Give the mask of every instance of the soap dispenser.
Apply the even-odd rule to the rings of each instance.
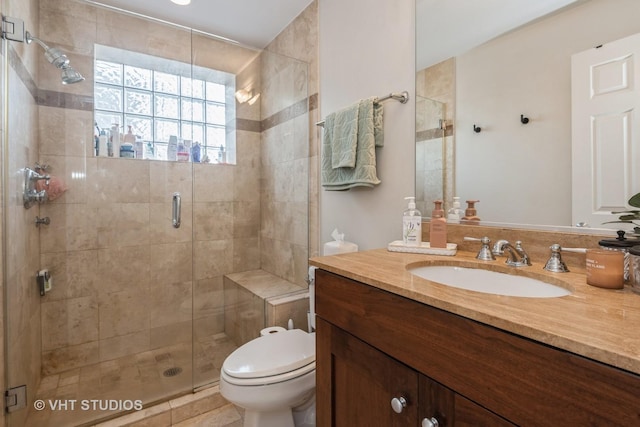
[[[472,222],[476,222],[476,223],[480,221],[480,219],[477,215],[477,211],[475,208],[475,203],[479,203],[479,200],[468,200],[466,201],[467,205],[467,209],[465,210],[465,214],[463,218],[462,219],[463,221]]]
[[[448,210],[447,218],[447,222],[450,223],[460,223],[461,216],[460,201],[460,197],[455,196],[457,197],[453,197],[453,201],[452,206],[453,207]]]
[[[434,201],[435,207],[432,212],[430,223],[430,231],[429,235],[431,248],[447,248],[447,221],[444,215],[444,211],[442,208],[443,201],[441,200]]]
[[[405,200],[408,200],[408,207],[403,214],[403,243],[407,246],[420,246],[422,242],[422,232],[421,228],[422,222],[422,216],[420,211],[416,209],[415,197],[405,197]]]

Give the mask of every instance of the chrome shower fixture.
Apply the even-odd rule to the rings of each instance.
[[[25,36],[26,43],[30,44],[34,41],[42,47],[45,51],[45,58],[56,67],[60,69],[62,73],[61,78],[63,84],[71,84],[80,82],[86,79],[76,70],[70,66],[69,58],[59,49],[55,47],[50,47],[41,40],[33,35],[28,31],[26,31]]]

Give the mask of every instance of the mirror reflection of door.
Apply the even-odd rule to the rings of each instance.
[[[603,222],[615,220],[618,216],[610,212],[629,209],[627,202],[633,194],[640,192],[640,173],[637,167],[640,162],[640,64],[636,63],[640,55],[640,33],[572,55],[572,195],[572,224],[587,223],[592,227],[602,227]],[[620,224],[611,224],[615,229]]]

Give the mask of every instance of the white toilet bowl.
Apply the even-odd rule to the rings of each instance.
[[[244,427],[315,427],[315,333],[310,334],[298,329],[294,329],[262,336],[243,345],[227,357],[221,370],[220,389],[222,396],[232,403],[245,409]]]

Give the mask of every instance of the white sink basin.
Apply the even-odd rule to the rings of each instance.
[[[536,298],[551,298],[564,296],[572,294],[567,289],[532,278],[507,274],[483,269],[454,266],[424,266],[409,269],[410,273],[428,280],[452,287],[479,292],[499,295]]]

